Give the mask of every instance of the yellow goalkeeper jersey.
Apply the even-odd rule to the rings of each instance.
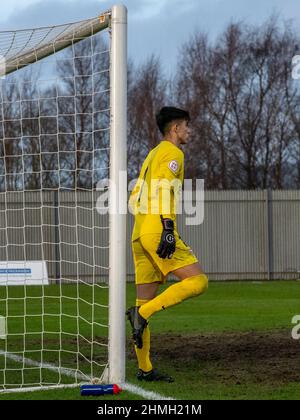
[[[152,233],[162,233],[162,228],[161,215],[165,218],[171,218],[174,222],[176,231],[176,219],[177,205],[181,194],[184,175],[184,154],[179,148],[169,141],[163,140],[159,145],[150,151],[142,166],[138,180],[131,194],[129,202],[131,210],[135,216],[135,222],[132,237],[133,241],[145,234]]]

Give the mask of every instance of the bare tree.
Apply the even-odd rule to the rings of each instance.
[[[249,27],[239,24],[230,24],[214,45],[209,45],[207,38],[204,34],[196,34],[182,49],[175,88],[178,93],[178,101],[185,107],[192,110],[194,131],[192,140],[187,150],[190,176],[204,177],[208,188],[272,188],[292,187],[293,181],[287,175],[290,171],[291,160],[290,151],[293,140],[293,131],[291,127],[291,119],[288,103],[295,99],[288,101],[286,92],[290,77],[289,68],[292,47],[295,43],[295,37],[288,28],[280,30],[275,19],[271,19],[260,27]]]
[[[0,184],[1,191],[19,190],[28,189],[35,189],[40,187],[40,173],[41,169],[40,162],[39,133],[39,121],[38,92],[36,83],[33,81],[37,75],[30,69],[22,69],[22,78],[11,74],[1,81],[1,94],[2,102],[0,110],[1,118],[0,126],[1,131],[0,154],[1,152],[0,169],[1,173]]]
[[[109,144],[110,112],[109,97],[110,93],[109,76],[109,54],[106,45],[99,34],[91,40],[82,41],[67,52],[58,63],[58,71],[61,81],[57,94],[58,108],[58,120],[60,151],[60,168],[70,175],[64,182],[71,184],[70,173],[74,174],[72,183],[75,188],[92,189],[100,179],[108,177],[109,173]]]
[[[159,108],[166,104],[168,88],[168,83],[163,74],[161,68],[158,58],[151,56],[144,64],[137,68],[131,64],[129,68],[128,99],[128,165],[130,178],[135,178],[138,174],[141,164],[149,150],[157,145],[160,135],[156,126],[155,115]]]
[[[300,188],[300,95],[297,82],[291,79],[291,60],[299,40],[288,25],[281,28],[276,18],[272,17],[260,26],[251,27],[240,23],[230,24],[213,44],[205,34],[195,33],[180,51],[177,72],[173,80],[167,80],[162,70],[159,59],[153,55],[138,67],[129,61],[128,72],[128,165],[129,179],[137,178],[142,163],[149,150],[157,145],[160,137],[155,120],[155,114],[163,105],[172,104],[188,109],[191,113],[193,130],[191,140],[185,148],[186,164],[186,178],[205,178],[207,189]],[[9,76],[1,85],[2,105],[0,112],[0,190],[52,188],[83,189],[93,189],[99,180],[109,176],[110,87],[109,76],[109,52],[104,40],[99,33],[91,39],[83,41],[56,55],[58,82],[43,89],[38,88],[38,74],[23,74],[24,78]]]

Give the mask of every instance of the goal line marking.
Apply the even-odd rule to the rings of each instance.
[[[59,372],[64,375],[70,377],[79,379],[83,381],[89,381],[90,379],[88,376],[78,372],[74,372],[74,369],[60,368],[54,365],[47,363],[42,364],[38,362],[31,359],[22,357],[12,353],[8,353],[0,350],[0,355],[16,362],[19,362],[31,366],[48,369],[52,371]],[[146,399],[151,400],[174,400],[174,398],[164,396],[158,393],[152,391],[148,391],[136,385],[126,382],[121,384],[120,384],[123,389],[129,392],[140,396]],[[64,385],[43,386],[39,388],[35,387],[21,388],[13,391],[9,390],[0,390],[0,393],[19,392],[27,392],[40,391],[61,388],[73,388],[78,386],[78,384],[68,384]]]

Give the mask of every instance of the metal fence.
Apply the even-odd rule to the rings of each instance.
[[[178,230],[184,241],[190,245],[211,280],[229,280],[296,279],[300,277],[300,191],[206,191],[205,195],[204,214],[204,222],[197,226],[186,226],[185,215],[178,216]],[[48,191],[44,192],[13,192],[0,194],[0,260],[46,260],[49,276],[52,280],[73,281],[79,278],[88,282],[95,276],[103,281],[107,279],[109,263],[108,258],[109,239],[108,234],[108,216],[99,215],[95,210],[97,192],[67,192]],[[133,217],[128,214],[127,233],[127,272],[129,281],[134,279],[134,268],[132,259],[130,238],[133,225]]]

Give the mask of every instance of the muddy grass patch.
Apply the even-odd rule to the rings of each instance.
[[[300,381],[300,341],[292,339],[290,331],[281,331],[247,332],[238,332],[214,333],[194,335],[168,334],[153,336],[151,340],[151,357],[156,365],[167,364],[179,372],[183,369],[191,370],[193,376],[200,376],[207,381],[214,381],[231,384],[262,383],[272,385]],[[130,359],[136,357],[129,343],[128,351]]]

